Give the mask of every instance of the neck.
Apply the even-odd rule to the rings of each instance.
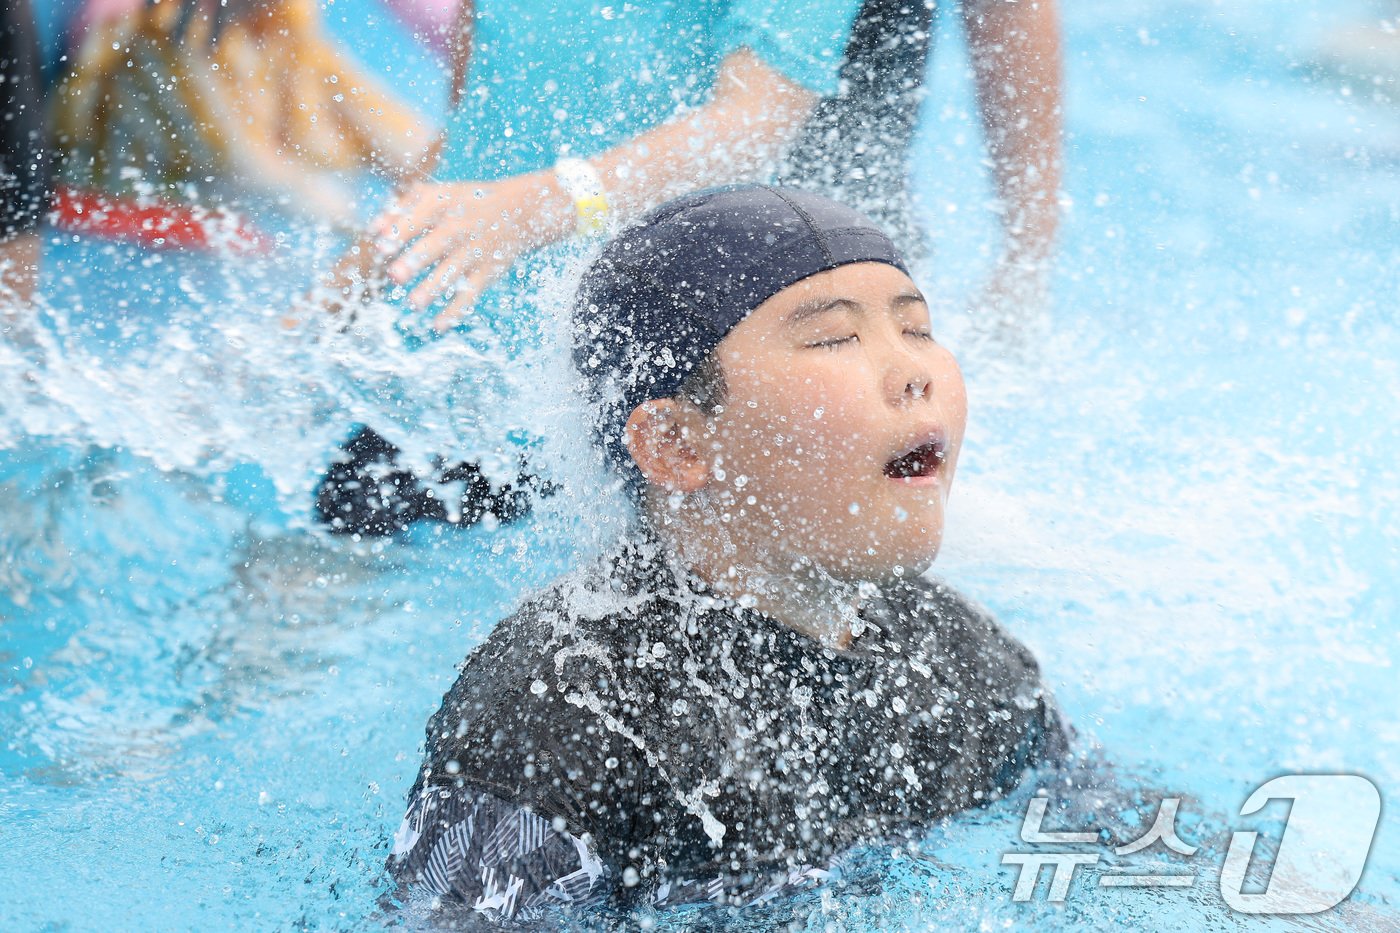
[[[866,595],[863,585],[839,579],[807,559],[756,546],[744,540],[702,505],[671,510],[664,506],[648,509],[652,528],[681,565],[717,595],[732,599],[816,640],[839,649],[847,648],[863,627],[858,614]]]

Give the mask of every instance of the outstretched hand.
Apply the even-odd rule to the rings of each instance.
[[[361,256],[349,256],[328,284],[347,295],[362,281],[373,284],[382,276],[399,285],[410,286],[409,302],[422,311],[439,308],[431,326],[440,331],[449,329],[469,313],[484,291],[524,253],[570,238],[579,222],[571,196],[561,187],[552,170],[547,169],[489,182],[421,182],[405,188],[391,206],[370,224]],[[780,75],[745,47],[730,54],[722,64],[714,96],[708,103],[588,159],[606,183],[610,214],[615,217],[637,216],[648,207],[696,187],[697,180],[714,186],[763,174],[793,138],[817,102],[816,94]],[[374,270],[366,275],[364,257],[369,255]]]
[[[418,183],[408,188],[369,226],[389,279],[400,286],[418,280],[407,296],[411,305],[421,311],[446,302],[431,324],[438,332],[451,328],[472,309],[481,294],[524,253],[564,239],[573,231],[572,203],[549,172],[538,172],[487,183]]]

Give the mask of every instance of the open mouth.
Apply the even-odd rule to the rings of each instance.
[[[945,460],[944,446],[941,440],[935,439],[919,446],[902,455],[890,460],[884,467],[884,474],[891,479],[913,479],[933,476]]]

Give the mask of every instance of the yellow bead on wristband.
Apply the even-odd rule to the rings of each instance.
[[[586,236],[597,235],[604,232],[608,224],[609,204],[606,195],[601,193],[593,196],[575,199],[575,208],[577,219],[577,229],[580,235]]]
[[[610,205],[600,177],[595,168],[585,160],[570,158],[561,158],[555,163],[553,171],[561,186],[573,201],[576,217],[576,232],[581,236],[594,236],[606,231],[610,218]]]

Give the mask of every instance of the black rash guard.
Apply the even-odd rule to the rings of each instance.
[[[49,210],[50,164],[45,120],[46,116],[38,43],[30,0],[8,0],[0,14],[0,110],[0,221],[0,241],[36,228]]]
[[[982,611],[942,584],[918,580],[891,587],[866,602],[863,630],[847,650],[834,650],[763,615],[714,598],[651,547],[630,546],[595,569],[564,580],[507,618],[470,656],[427,730],[427,754],[389,868],[404,885],[436,896],[435,906],[469,920],[529,920],[555,907],[661,905],[701,900],[747,903],[824,876],[822,867],[850,845],[894,836],[952,813],[989,802],[1015,786],[1027,768],[1063,758],[1069,737],[1031,655]]]

